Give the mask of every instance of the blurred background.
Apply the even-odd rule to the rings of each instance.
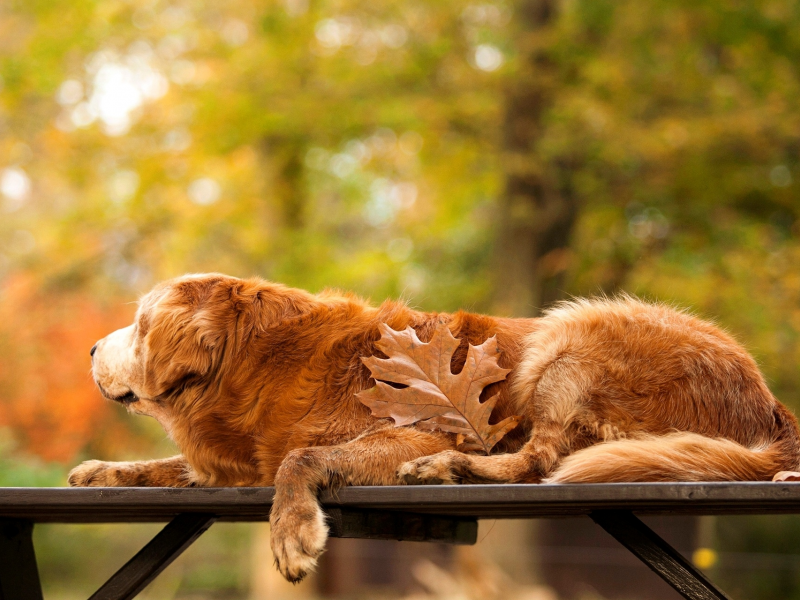
[[[375,301],[401,296],[417,309],[485,311],[531,317],[558,298],[623,291],[684,306],[722,325],[754,352],[778,398],[797,411],[800,406],[800,6],[796,0],[522,0],[513,1],[423,0],[4,0],[0,5],[0,485],[61,486],[70,467],[85,458],[126,459],[166,456],[175,452],[156,423],[132,416],[101,399],[90,379],[88,350],[97,339],[130,322],[137,297],[159,280],[188,272],[219,271],[238,276],[257,275],[314,291],[330,286],[353,290]],[[267,524],[217,524],[142,595],[151,598],[399,598],[679,598],[588,520],[482,523],[478,547],[460,550],[389,542],[332,541],[318,575],[293,589],[273,573]],[[800,518],[772,516],[649,521],[735,597],[759,600],[800,598]],[[35,538],[47,598],[84,598],[159,529],[158,525],[37,526]]]

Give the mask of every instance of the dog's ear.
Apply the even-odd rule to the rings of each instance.
[[[187,282],[175,288],[169,296],[152,309],[149,320],[149,329],[145,336],[143,347],[145,390],[154,397],[165,393],[187,379],[206,375],[210,370],[225,338],[225,324],[213,309],[213,303],[209,303],[209,285],[205,291],[199,286]]]
[[[228,298],[236,316],[236,350],[241,351],[249,342],[253,335],[279,325],[288,320],[310,312],[316,305],[312,296],[306,292],[259,280],[244,280],[231,287]]]

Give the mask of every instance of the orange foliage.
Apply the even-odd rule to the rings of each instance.
[[[70,462],[92,439],[116,440],[117,444],[131,438],[121,425],[114,423],[114,406],[104,400],[96,390],[91,376],[89,350],[97,340],[131,321],[134,306],[118,303],[112,308],[107,308],[86,292],[49,292],[41,287],[33,277],[25,274],[17,274],[6,279],[0,289],[0,426],[11,431],[20,450],[35,454],[46,460]]]

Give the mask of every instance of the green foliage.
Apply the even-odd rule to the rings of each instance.
[[[0,487],[56,487],[66,485],[66,470],[62,464],[44,464],[35,458],[15,456],[11,457],[4,456],[0,461]]]
[[[732,598],[756,598],[766,600],[792,600],[800,598],[800,576],[797,568],[800,563],[800,545],[798,541],[800,533],[800,518],[796,515],[761,515],[748,517],[719,517],[717,525],[718,544],[726,553],[711,576]]]
[[[88,597],[122,565],[156,535],[164,524],[137,524],[123,523],[82,525],[66,524],[38,524],[34,530],[34,541],[42,584],[45,597],[69,600]],[[251,567],[249,553],[253,527],[249,524],[217,523],[179,557],[143,592],[141,597],[161,600],[173,598],[247,598],[247,576]]]

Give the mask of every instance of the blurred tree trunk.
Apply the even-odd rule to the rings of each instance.
[[[557,69],[548,53],[552,27],[557,17],[557,0],[517,0],[514,23],[518,26],[516,42],[521,64],[515,77],[507,83],[505,94],[505,114],[502,135],[505,188],[500,201],[497,237],[494,250],[495,296],[494,309],[497,313],[519,317],[536,316],[543,307],[562,297],[561,282],[570,257],[569,240],[578,212],[578,205],[570,188],[568,166],[547,164],[537,153],[536,147],[544,129],[543,117],[552,105],[559,80]],[[541,525],[535,521],[508,522],[516,526],[503,532],[503,549],[488,547],[486,553],[507,571],[518,576],[520,568],[528,570],[534,581],[541,577],[539,538]],[[516,565],[508,563],[507,556],[518,557]]]
[[[303,159],[306,149],[306,142],[302,139],[278,135],[272,135],[265,138],[263,146],[264,151],[273,166],[273,182],[275,199],[280,211],[281,225],[291,231],[301,230],[304,224],[306,203],[305,190],[303,179]]]
[[[570,261],[569,241],[578,213],[578,204],[570,184],[570,160],[546,161],[537,152],[537,145],[544,129],[543,119],[552,105],[559,80],[558,68],[548,53],[552,26],[557,18],[558,0],[520,0],[516,5],[517,42],[520,66],[515,78],[507,84],[503,130],[503,158],[505,174],[505,188],[500,204],[498,236],[495,246],[496,310],[501,313],[520,317],[537,315],[541,308],[561,298],[563,275]]]

